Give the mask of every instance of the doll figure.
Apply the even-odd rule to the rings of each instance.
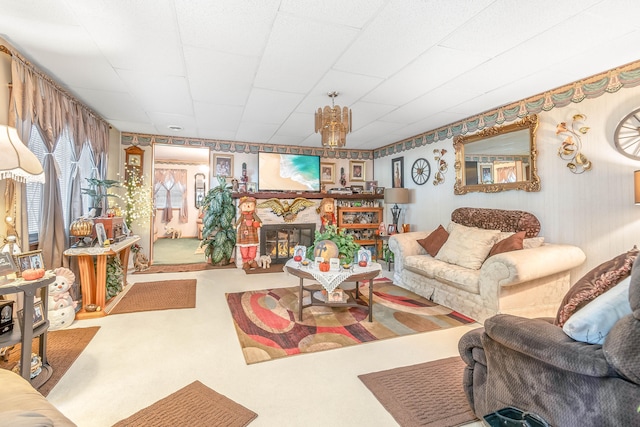
[[[240,216],[236,222],[237,234],[237,245],[240,249],[244,270],[256,268],[258,265],[255,259],[259,242],[258,230],[261,226],[262,222],[255,212],[256,204],[256,198],[246,196],[239,199]]]
[[[336,225],[336,219],[334,211],[334,198],[324,198],[321,202],[319,207],[319,211],[321,223],[320,232],[324,232],[327,225]]]

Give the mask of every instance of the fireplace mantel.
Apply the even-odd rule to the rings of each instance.
[[[322,199],[326,198],[343,199],[372,200],[379,200],[384,198],[384,194],[334,194],[314,192],[260,192],[248,193],[233,193],[232,198],[237,199],[246,196],[250,196],[259,199],[268,199],[272,198],[285,199],[294,199],[300,197],[311,199]]]

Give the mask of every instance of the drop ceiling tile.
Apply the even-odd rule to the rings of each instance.
[[[353,40],[357,34],[356,30],[344,26],[340,27],[311,20],[303,20],[296,17],[283,14],[278,14],[254,82],[256,87],[300,93],[304,93],[311,90]]]
[[[234,133],[236,132],[242,116],[243,108],[238,106],[229,106],[213,104],[209,104],[201,102],[194,102],[195,116],[199,126],[206,129],[213,129],[221,131]]]
[[[358,38],[341,57],[335,67],[336,69],[386,78],[394,74],[445,37],[492,1],[487,0],[468,2],[454,2],[443,0],[426,2],[419,0],[391,0],[385,6],[365,28]],[[453,15],[456,19],[452,20]]]
[[[384,80],[382,78],[344,72],[332,69],[327,72],[310,91],[310,93],[299,106],[299,111],[314,111],[323,106],[331,104],[331,98],[326,95],[330,92],[336,91],[340,94],[335,99],[336,105],[347,106],[351,106],[376,87]]]
[[[252,123],[242,122],[239,127],[234,139],[239,141],[250,142],[267,143],[277,130],[279,124],[273,123]]]
[[[263,51],[278,10],[280,0],[217,1],[213,2],[209,0],[175,0],[175,6],[179,29],[182,41],[186,45],[204,47],[235,54],[255,56],[260,55]]]
[[[139,122],[116,120],[109,120],[108,122],[116,129],[122,132],[126,132],[146,134],[159,134],[158,131],[152,123],[148,122]],[[167,135],[167,132],[163,132],[161,134]]]
[[[218,104],[239,106],[244,104],[248,97],[258,65],[258,58],[231,54],[199,48],[185,47],[185,59],[187,66],[190,89],[194,100],[199,101],[214,102]]]
[[[313,113],[293,113],[283,122],[277,133],[278,136],[283,136],[287,137],[292,136],[298,138],[304,138],[308,137],[310,133],[315,133],[315,117]]]
[[[133,96],[141,100],[143,108],[148,111],[187,115],[192,115],[193,111],[187,83],[184,77],[139,72],[127,70],[118,70],[118,73],[125,82]]]
[[[343,0],[325,0],[313,2],[302,2],[298,0],[283,0],[279,9],[280,12],[325,22],[348,26],[355,28],[362,28],[379,10],[386,1],[384,0],[351,0],[347,2]]]
[[[135,122],[148,122],[150,119],[134,97],[132,97],[130,93],[122,92],[103,91],[80,88],[72,88],[81,100],[92,99],[92,107],[101,112],[102,116],[109,121],[113,120]]]
[[[266,123],[279,125],[288,118],[302,99],[302,95],[261,89],[253,89],[247,102],[245,110],[243,114],[242,121],[245,126],[248,123]]]

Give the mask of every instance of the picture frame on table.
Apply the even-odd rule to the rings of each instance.
[[[358,265],[362,267],[371,265],[372,256],[371,251],[367,249],[362,249],[358,250],[357,255]],[[361,264],[366,263],[366,266]]]
[[[404,160],[404,157],[399,157],[392,159],[391,163],[392,169],[392,188],[404,188],[404,168],[403,164]]]
[[[45,267],[42,255],[42,250],[34,250],[15,255],[14,261],[17,268],[17,276],[21,276],[23,271],[30,269],[45,269]]]
[[[247,191],[247,187],[246,183],[239,183],[238,186],[238,192],[241,193],[246,193]]]
[[[233,178],[233,155],[214,155],[214,164],[213,166],[214,176],[221,176],[225,178]]]
[[[369,192],[371,194],[376,194],[377,185],[378,181],[376,180],[372,181],[366,181],[365,187],[365,191]]]
[[[365,182],[365,161],[350,161],[350,181],[357,182]]]
[[[46,322],[44,307],[42,300],[34,302],[33,321],[33,327],[34,329]],[[18,320],[21,330],[24,330],[24,310],[20,308],[17,313]]]
[[[336,289],[330,292],[328,292],[327,297],[327,302],[341,303],[345,302],[344,295],[345,295],[343,290],[339,288],[336,288]]]
[[[105,242],[107,239],[106,231],[103,223],[95,223],[94,226],[99,247],[103,247]]]
[[[253,193],[257,192],[257,183],[255,182],[247,182],[246,185],[246,191],[249,193]]]
[[[375,194],[378,195],[384,195],[384,193],[385,187],[376,187],[375,190]]]
[[[321,184],[331,184],[335,183],[336,177],[336,165],[333,163],[321,163]]]
[[[396,231],[396,226],[393,224],[389,224],[387,228],[387,235],[391,235],[396,234],[397,230]]]

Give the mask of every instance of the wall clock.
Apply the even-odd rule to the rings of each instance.
[[[413,164],[411,171],[411,175],[413,180],[416,184],[421,185],[425,184],[429,180],[431,170],[429,162],[423,158],[418,158]]]
[[[623,118],[615,129],[614,136],[615,145],[617,150],[624,155],[635,160],[640,160],[640,108],[633,111]]]
[[[143,171],[144,151],[140,147],[135,146],[125,149],[126,156],[125,157],[125,178],[128,183],[130,177],[132,173],[136,174],[139,179],[142,175]]]

